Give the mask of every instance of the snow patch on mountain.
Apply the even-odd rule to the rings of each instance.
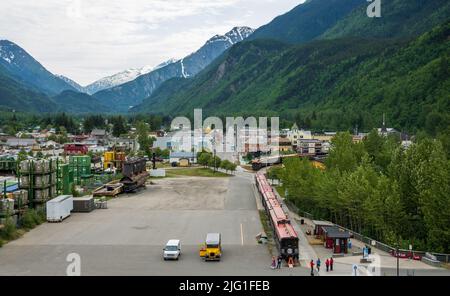
[[[93,94],[99,91],[117,86],[133,80],[142,75],[146,74],[150,72],[155,68],[147,66],[142,68],[134,68],[126,70],[121,72],[101,79],[85,87],[86,92],[89,94]]]
[[[5,47],[0,45],[0,58],[1,58],[7,62],[7,63],[11,64],[13,61],[15,57],[14,53],[10,50],[8,50],[8,47]],[[10,41],[4,40],[0,40],[0,42],[5,43]]]

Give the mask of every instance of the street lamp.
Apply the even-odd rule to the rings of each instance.
[[[397,241],[396,251],[397,263],[397,276],[400,276],[399,267],[399,241]]]

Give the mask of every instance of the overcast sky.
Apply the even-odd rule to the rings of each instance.
[[[88,84],[100,78],[111,75],[126,69],[157,65],[171,58],[182,58],[200,47],[213,35],[226,33],[235,26],[249,26],[255,28],[267,23],[275,17],[292,9],[305,0],[18,0],[2,1],[0,8],[0,39],[8,39],[20,45],[53,73],[65,75],[83,85]]]

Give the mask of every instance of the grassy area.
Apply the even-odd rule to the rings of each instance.
[[[172,167],[170,163],[166,162],[157,162],[156,165],[157,169],[166,168],[170,168]]]
[[[45,222],[45,216],[42,212],[38,212],[34,210],[28,210],[22,218],[22,228],[16,228],[16,226],[11,219],[8,219],[6,223],[0,228],[0,247],[8,242],[19,238],[25,234],[28,231]]]
[[[263,227],[264,231],[267,236],[268,240],[268,244],[267,245],[271,256],[274,256],[274,253],[273,253],[275,245],[274,244],[273,235],[273,231],[270,225],[269,219],[267,215],[265,210],[259,210],[259,214],[261,223]]]
[[[190,176],[195,177],[193,176],[202,177],[228,177],[232,176],[221,172],[215,172],[211,169],[207,168],[176,168],[178,169],[174,169],[166,170],[166,176],[169,177]]]

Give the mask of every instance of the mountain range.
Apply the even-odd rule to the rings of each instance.
[[[246,27],[237,27],[223,36],[217,35],[206,42],[199,50],[180,60],[171,60],[153,69],[148,68],[129,70],[96,82],[88,89],[62,76],[54,76],[17,46],[7,42],[0,43],[0,106],[31,111],[63,111],[83,113],[92,111],[146,113],[174,116],[191,115],[193,108],[203,108],[206,115],[278,115],[316,129],[346,129],[352,127],[368,128],[377,126],[383,113],[387,113],[388,119],[395,128],[412,130],[424,126],[450,126],[450,101],[448,71],[450,2],[446,0],[425,1],[421,0],[391,0],[382,2],[382,18],[369,18],[366,13],[368,2],[361,0],[309,0],[255,31]],[[75,109],[70,102],[78,102]],[[28,56],[19,60],[16,56]]]
[[[0,65],[15,79],[27,85],[33,89],[51,95],[58,94],[65,90],[75,90],[74,88],[63,80],[51,73],[23,49],[14,43],[7,40],[0,40]]]
[[[169,63],[137,78],[130,82],[95,93],[94,97],[106,104],[111,104],[117,112],[127,112],[131,106],[135,106],[142,103],[143,99],[149,96],[163,83],[169,79],[179,77],[186,78],[195,76],[229,48],[247,38],[253,33],[253,29],[246,27],[236,27],[224,35],[216,35],[209,40],[197,51],[180,60]]]
[[[130,69],[99,80],[85,87],[65,76],[52,74],[23,49],[16,44],[6,40],[0,40],[0,77],[5,82],[0,87],[0,107],[22,111],[55,112],[62,111],[78,113],[89,113],[95,110],[101,110],[105,113],[122,112],[127,112],[131,105],[141,103],[142,99],[150,95],[162,83],[168,79],[175,77],[191,77],[195,75],[207,66],[218,56],[233,45],[245,39],[254,31],[249,27],[236,27],[225,35],[216,35],[206,42],[199,50],[180,60],[171,59],[153,68],[149,67],[144,67],[140,69]]]
[[[319,129],[345,129],[352,127],[368,128],[377,126],[383,113],[390,111],[387,117],[396,128],[412,130],[425,125],[430,120],[422,110],[427,110],[444,122],[449,122],[449,82],[446,67],[450,53],[448,18],[450,14],[450,5],[448,1],[409,1],[393,0],[385,3],[383,11],[390,12],[380,19],[369,19],[366,14],[367,3],[358,5],[358,1],[347,1],[348,7],[338,20],[331,20],[336,12],[332,11],[328,0],[312,0],[257,30],[246,42],[236,45],[194,78],[170,80],[165,83],[140,105],[133,108],[132,112],[179,115],[191,115],[193,108],[203,108],[205,115],[280,115]],[[306,28],[299,27],[299,20],[304,24],[311,24],[319,19],[330,20],[313,34]],[[282,32],[276,28],[296,28],[288,32]],[[403,20],[409,25],[401,26]],[[364,29],[358,26],[362,21]],[[306,16],[314,18],[309,21]]]

